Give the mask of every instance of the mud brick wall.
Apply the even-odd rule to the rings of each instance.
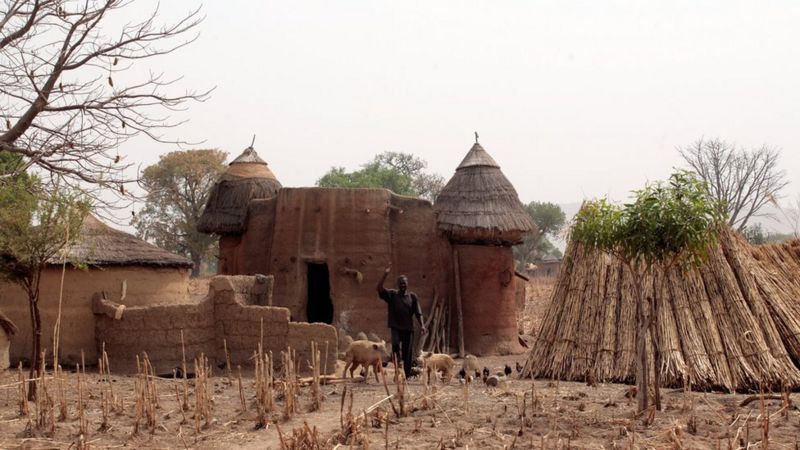
[[[93,310],[95,314],[95,335],[99,352],[104,342],[112,373],[135,373],[137,369],[136,356],[146,352],[157,374],[167,374],[182,364],[182,349],[181,330],[186,351],[187,365],[192,366],[194,357],[204,354],[210,357],[216,350],[216,341],[214,325],[213,304],[208,301],[197,304],[163,305],[127,307],[122,310],[120,321],[114,318],[121,305],[96,296],[93,300]]]
[[[393,265],[392,276],[387,280],[386,288],[395,287],[397,275],[408,275],[411,290],[417,294],[424,312],[428,313],[435,293],[440,299],[447,295],[451,274],[449,241],[437,232],[435,217],[431,204],[424,200],[396,195],[384,189],[288,188],[282,188],[274,199],[252,200],[249,206],[246,232],[240,236],[225,236],[220,241],[220,273],[245,275],[256,273],[269,274],[275,277],[274,305],[288,308],[293,319],[301,322],[308,319],[308,264],[326,264],[329,271],[330,298],[333,310],[332,325],[343,329],[352,336],[361,331],[389,339],[386,305],[376,296],[375,285],[387,264]]]
[[[217,276],[211,280],[209,295],[198,304],[164,305],[125,308],[120,311],[120,305],[98,297],[94,299],[93,308],[96,318],[96,335],[99,348],[105,341],[112,371],[127,373],[136,372],[136,355],[146,351],[157,373],[170,373],[176,367],[180,367],[182,358],[181,335],[182,329],[189,366],[193,358],[203,352],[214,363],[225,362],[225,345],[230,353],[232,365],[252,366],[251,357],[261,341],[265,352],[272,352],[276,362],[275,367],[280,368],[280,353],[290,346],[297,351],[300,373],[307,373],[311,341],[317,342],[323,352],[321,364],[332,374],[336,365],[337,333],[334,327],[325,324],[291,323],[288,308],[264,306],[255,303],[271,303],[272,277],[237,276]],[[326,341],[329,351],[326,365],[324,352]]]

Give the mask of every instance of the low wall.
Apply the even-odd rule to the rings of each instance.
[[[161,267],[116,266],[91,267],[84,270],[67,266],[62,292],[61,287],[61,267],[49,266],[42,274],[39,304],[42,322],[42,346],[52,358],[53,332],[58,313],[59,297],[62,293],[61,329],[59,345],[60,363],[66,367],[71,367],[80,362],[82,353],[89,364],[97,361],[94,331],[95,325],[91,302],[94,293],[104,292],[106,298],[130,307],[152,304],[181,304],[188,301],[188,282],[189,270],[185,268]],[[19,327],[19,331],[12,339],[10,354],[11,363],[15,365],[21,360],[29,362],[32,351],[32,329],[27,295],[19,285],[0,280],[0,304],[7,315]]]
[[[93,302],[98,347],[105,343],[112,372],[127,373],[136,372],[136,355],[146,351],[156,372],[167,374],[181,365],[184,347],[188,365],[197,356],[204,353],[214,365],[224,363],[226,345],[233,365],[252,365],[251,357],[261,341],[265,352],[272,352],[279,368],[280,353],[290,346],[297,351],[298,369],[303,373],[308,372],[311,342],[317,342],[323,352],[328,346],[327,363],[323,354],[320,362],[332,374],[336,364],[337,336],[335,328],[326,324],[291,323],[288,308],[261,306],[271,303],[272,277],[236,276],[217,276],[210,281],[209,295],[199,304],[161,305],[123,308],[111,301],[96,296]]]

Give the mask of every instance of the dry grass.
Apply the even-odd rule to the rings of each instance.
[[[31,402],[27,414],[17,407],[25,403],[25,378],[14,383],[15,372],[0,374],[0,400],[5,392],[7,407],[0,402],[0,448],[104,448],[124,446],[146,448],[279,448],[285,449],[446,448],[687,448],[794,448],[800,417],[790,394],[752,396],[697,393],[685,390],[663,390],[665,409],[650,427],[643,427],[634,419],[635,405],[627,395],[628,386],[599,384],[594,387],[576,383],[508,379],[494,389],[477,380],[463,386],[456,383],[427,385],[424,378],[407,381],[385,370],[385,383],[341,382],[320,376],[320,386],[314,387],[313,376],[306,379],[285,371],[276,372],[272,383],[276,385],[273,411],[261,418],[255,407],[243,412],[240,398],[255,404],[261,387],[252,370],[240,383],[230,383],[222,370],[215,375],[202,357],[195,360],[197,375],[189,380],[189,408],[183,415],[182,379],[153,378],[143,355],[139,374],[133,377],[109,376],[105,367],[102,372],[47,374],[43,382],[50,393],[63,375],[68,407],[67,420],[51,422],[52,410],[45,406],[47,421],[40,426],[37,402]],[[496,358],[480,358],[480,363],[495,370],[515,360]],[[105,402],[103,393],[110,393],[109,378],[112,382],[118,410],[114,410],[114,401]],[[285,418],[286,402],[298,405],[292,418]],[[287,381],[298,388],[294,397],[284,391]],[[319,410],[311,412],[311,406],[320,399]],[[186,429],[187,419],[196,423]],[[316,399],[316,392],[327,395]],[[138,420],[139,433],[133,432]],[[154,421],[149,423],[148,409]],[[59,400],[55,393],[56,410]]]

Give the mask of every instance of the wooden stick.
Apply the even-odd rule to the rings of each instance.
[[[465,356],[464,333],[463,328],[463,315],[462,308],[461,287],[460,268],[458,251],[454,248],[453,252],[453,256],[456,302],[456,309],[458,332],[459,357],[462,358]]]

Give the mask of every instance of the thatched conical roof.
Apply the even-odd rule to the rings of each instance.
[[[513,186],[502,172],[496,161],[476,142],[459,165],[455,173],[437,197],[434,204],[439,228],[449,234],[454,241],[514,244],[520,241],[522,235],[535,229],[530,217],[524,209]]]
[[[661,306],[657,320],[659,345],[663,354],[661,377],[666,386],[680,386],[687,375],[694,389],[719,388],[734,391],[757,390],[761,381],[766,388],[800,388],[800,276],[800,241],[754,247],[732,231],[726,230],[702,267],[686,272],[675,269],[666,273],[658,272],[645,280],[646,296],[654,295]],[[582,380],[590,374],[598,381],[633,382],[635,378],[635,304],[631,274],[616,260],[605,254],[589,251],[575,243],[569,243],[551,300],[523,373],[525,376],[550,377],[566,380]]]
[[[248,207],[250,200],[272,198],[282,186],[264,160],[260,158],[252,147],[248,147],[244,152],[230,163],[228,169],[212,188],[208,201],[202,214],[198,221],[197,228],[200,232],[207,233],[230,234],[241,234],[244,230]]]
[[[80,230],[80,236],[70,245],[67,255],[67,262],[92,266],[125,266],[123,265],[174,267],[191,267],[192,263],[189,259],[162,249],[132,235],[112,228],[98,220],[94,215],[88,214],[83,223]],[[49,262],[53,264],[61,264],[61,255],[58,255]]]

